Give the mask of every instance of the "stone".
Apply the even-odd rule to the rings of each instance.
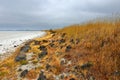
[[[61,74],[60,77],[62,80],[63,80],[65,76],[63,75],[65,74]]]
[[[27,60],[26,59],[26,55],[24,54],[20,54],[16,56],[15,61]]]
[[[120,71],[115,71],[114,70],[113,75],[118,76],[120,76]]]
[[[49,47],[54,47],[54,44],[52,43],[48,44],[51,46]]]
[[[44,43],[45,43],[49,42],[46,40],[41,41]]]
[[[74,44],[75,43],[73,39],[70,39],[70,43]]]
[[[28,61],[32,59],[34,54],[32,53],[27,53],[26,57],[26,61],[27,59]]]
[[[69,60],[67,63],[68,66],[72,64],[71,60],[70,62]]]
[[[73,68],[78,72],[80,71],[80,65],[77,65]]]
[[[39,58],[42,58],[48,54],[47,51],[42,51],[42,52],[38,54]]]
[[[66,45],[66,50],[65,51],[67,52],[72,48],[69,44],[67,47]]]
[[[64,43],[65,43],[65,39],[60,39],[59,42],[59,44]]]
[[[17,47],[17,45],[14,45],[14,47]]]
[[[42,71],[41,72],[39,75],[38,79],[36,80],[47,80],[46,77]]]
[[[27,69],[29,71],[32,69],[34,69],[39,66],[41,66],[40,63],[35,64],[29,63],[28,64],[19,66],[17,69],[17,70],[22,69],[23,70]]]
[[[27,52],[32,48],[28,45],[23,46],[20,50],[20,52],[25,53],[23,52]]]
[[[22,73],[21,71],[20,77],[25,77],[28,72],[27,68],[26,71],[25,69]]]
[[[66,64],[66,62],[65,58],[61,58],[60,63],[62,65]]]
[[[28,39],[28,41],[24,44],[27,45],[29,46],[33,41],[34,40]]]
[[[42,45],[37,49],[40,49],[42,51],[46,51],[47,50],[46,46]]]
[[[46,70],[48,70],[51,66],[52,65],[46,64]]]
[[[93,64],[89,62],[87,63],[86,63],[82,65],[81,64],[81,69],[84,69],[82,70],[90,68],[92,65]]]

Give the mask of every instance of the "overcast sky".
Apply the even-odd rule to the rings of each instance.
[[[65,25],[77,24],[93,19],[97,17],[100,17],[109,16],[113,14],[119,13],[120,11],[120,0],[0,0],[0,30],[9,29],[14,29],[12,30],[21,29],[46,29],[62,27],[67,26]]]

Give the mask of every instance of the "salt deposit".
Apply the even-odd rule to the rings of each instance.
[[[0,31],[0,54],[13,52],[16,48],[18,46],[24,42],[26,42],[26,41],[37,37],[41,37],[45,35],[45,32],[39,31]]]

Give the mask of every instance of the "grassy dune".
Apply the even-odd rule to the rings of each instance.
[[[93,63],[93,67],[90,69],[90,73],[94,75],[95,76],[97,80],[119,80],[120,78],[120,76],[112,75],[117,73],[120,74],[120,55],[120,21],[113,22],[115,23],[104,21],[106,22],[101,22],[89,23],[82,25],[75,25],[69,26],[59,30],[56,31],[59,33],[66,33],[68,34],[67,39],[72,38],[74,39],[79,38],[80,40],[80,42],[77,46],[75,43],[75,49],[71,50],[70,54],[69,52],[68,54],[75,57],[72,57],[72,59],[76,59],[76,65],[79,64],[84,63],[90,61]],[[86,55],[84,56],[78,56],[80,55]]]
[[[34,65],[35,65],[40,62],[41,66],[39,66],[35,69],[30,70],[26,76],[24,77],[28,79],[28,80],[32,79],[36,79],[39,77],[37,76],[40,72],[40,70],[45,70],[44,72],[47,79],[48,80],[56,80],[53,76],[53,75],[57,76],[64,73],[69,74],[69,75],[60,80],[120,80],[120,21],[109,22],[105,21],[106,22],[98,22],[90,23],[79,25],[74,25],[66,27],[61,29],[56,30],[52,30],[46,31],[49,33],[44,37],[35,39],[31,42],[29,44],[31,48],[28,52],[23,54],[29,55],[27,54],[31,53],[35,54],[34,55],[31,60]],[[20,49],[18,49],[14,54],[7,59],[1,62],[0,67],[0,79],[4,79],[6,76],[8,80],[9,79],[16,80],[17,78],[17,74],[16,67],[19,65],[25,65],[29,63],[23,62],[15,62],[15,56],[19,54]],[[39,54],[41,51],[37,48],[42,45],[46,46],[48,54],[44,57],[39,60],[40,59],[37,59]],[[49,44],[50,44],[49,40],[54,40],[53,44],[55,45],[51,48]],[[68,51],[66,51],[66,46],[68,46],[73,47]],[[35,45],[35,41],[41,41],[40,45]],[[62,39],[66,40],[62,43],[58,43],[60,42],[58,41]],[[62,62],[65,64],[61,64],[62,59],[66,59],[64,60],[68,62]],[[46,65],[47,65],[51,66],[50,69],[46,69]]]

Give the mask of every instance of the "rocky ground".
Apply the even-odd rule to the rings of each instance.
[[[75,63],[75,61],[70,58],[73,58],[69,55],[68,54],[75,46],[75,45],[79,44],[79,39],[73,40],[75,39],[67,39],[66,37],[66,33],[62,33],[60,34],[53,32],[48,32],[48,33],[45,37],[41,38],[38,38],[32,41],[27,42],[25,45],[20,48],[19,52],[14,59],[16,63],[18,63],[20,64],[15,67],[15,77],[10,79],[11,80],[13,79],[22,80],[70,80],[85,79],[84,74],[81,72],[78,73],[78,70],[87,69],[89,69],[92,65],[92,63],[88,62],[80,66],[78,65],[74,65]],[[94,80],[94,77],[92,76],[89,77],[90,80]],[[7,77],[6,77],[1,80],[9,80]]]
[[[70,56],[64,53],[68,53],[73,47],[74,49],[75,44],[77,44],[79,43],[79,39],[76,39],[76,41],[72,40],[74,39],[68,40],[66,38],[66,33],[58,34],[54,32],[49,32],[47,36],[46,36],[42,39],[41,37],[39,40],[39,38],[32,41],[26,44],[24,45],[26,46],[21,47],[19,54],[16,56],[15,61],[21,63],[21,65],[17,66],[16,70],[17,72],[17,79],[20,80],[20,79],[27,80],[33,79],[36,80],[76,80],[76,79],[78,75],[78,78],[83,77],[82,72],[81,74],[77,73],[77,66],[71,66],[75,63],[70,59]],[[87,63],[78,67],[84,68],[88,68],[93,65],[91,63]],[[91,80],[94,80],[92,76],[91,75]]]

